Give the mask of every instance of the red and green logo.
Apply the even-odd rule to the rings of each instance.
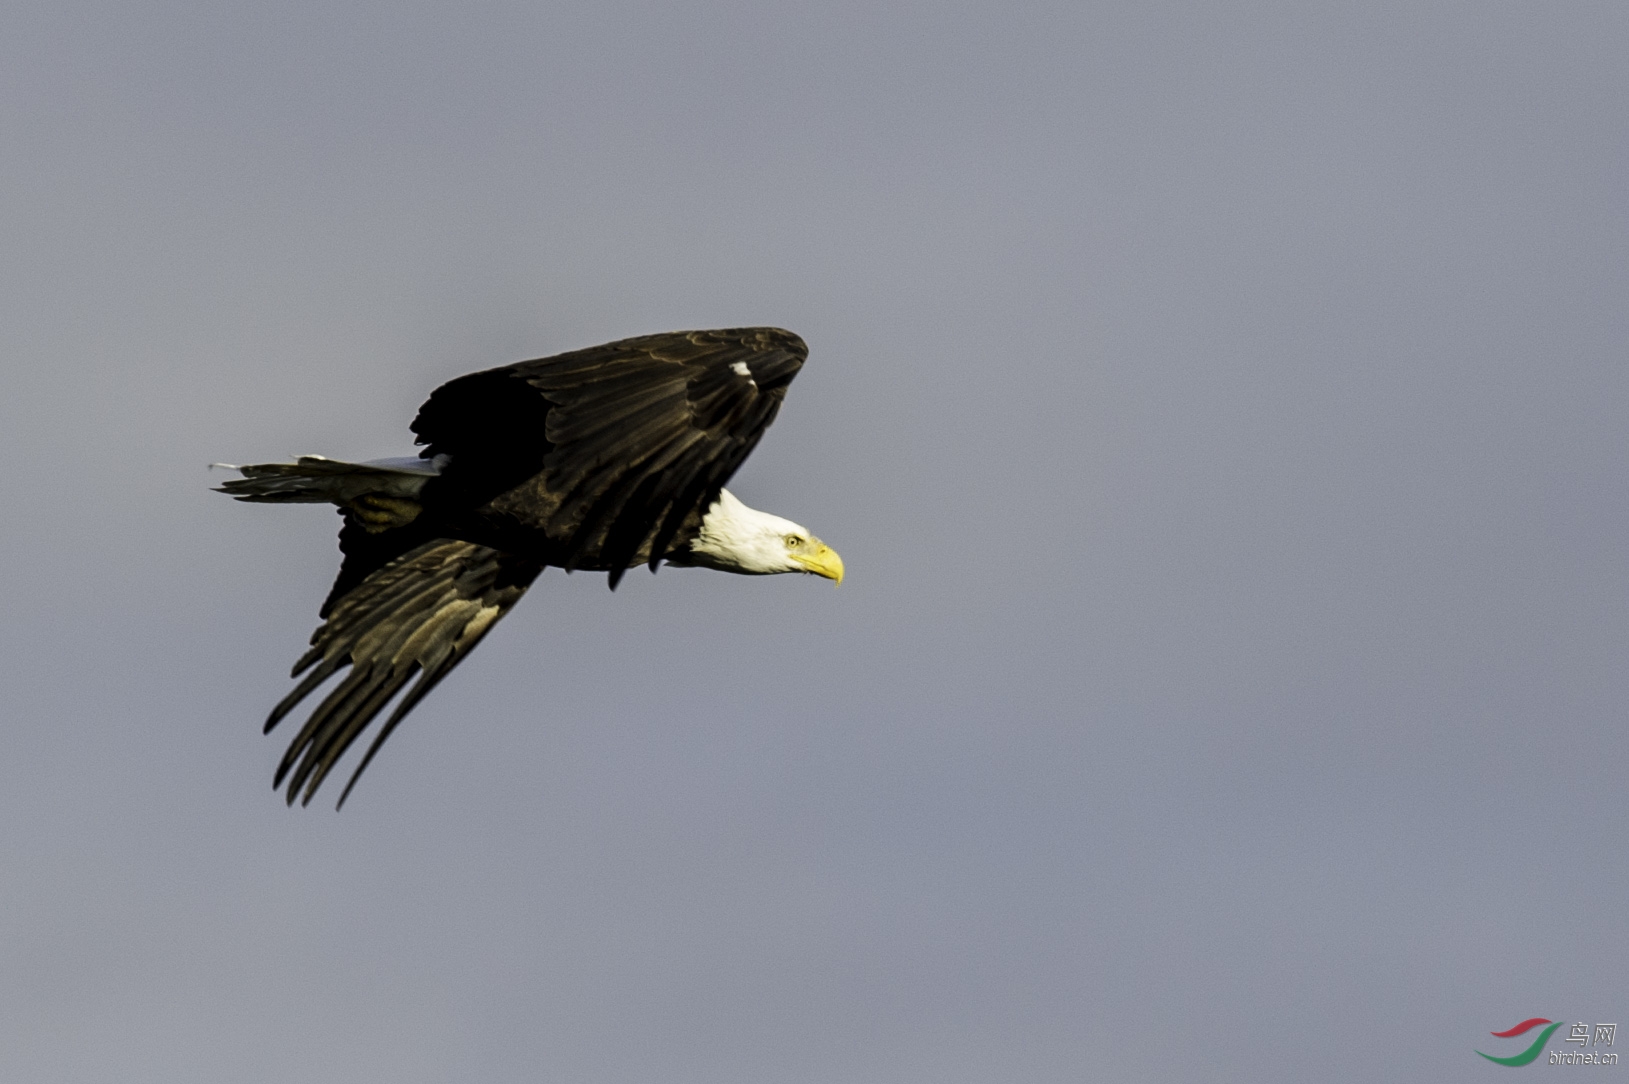
[[[1538,1058],[1553,1033],[1561,1026],[1560,1022],[1553,1022],[1547,1019],[1534,1017],[1524,1021],[1505,1031],[1490,1033],[1496,1038],[1510,1038],[1522,1035],[1536,1027],[1544,1026],[1544,1029],[1527,1048],[1520,1053],[1507,1057],[1498,1057],[1477,1051],[1481,1056],[1495,1063],[1507,1066],[1516,1067],[1528,1065]]]

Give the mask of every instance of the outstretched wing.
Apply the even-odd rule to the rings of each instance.
[[[591,556],[597,566],[608,568],[613,589],[627,565],[642,555],[654,570],[685,521],[703,511],[753,449],[776,415],[789,385],[807,356],[807,347],[796,334],[773,327],[668,333],[641,337],[469,375],[442,386],[424,405],[412,426],[430,457],[448,454],[450,465],[435,484],[463,489],[469,498],[494,499],[493,508],[545,533],[558,549],[552,562],[570,569]]]
[[[273,709],[264,727],[268,733],[306,696],[341,669],[350,668],[342,681],[321,702],[292,741],[276,773],[274,789],[288,780],[287,799],[291,806],[303,785],[302,805],[308,803],[334,765],[383,708],[417,674],[417,679],[382,727],[340,797],[340,806],[379,748],[406,713],[476,646],[492,625],[515,605],[541,570],[542,566],[472,543],[437,538],[419,545],[374,571],[333,605],[324,624],[313,633],[311,648],[294,667],[292,677],[310,671],[297,687]]]

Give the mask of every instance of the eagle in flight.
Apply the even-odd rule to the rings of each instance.
[[[723,488],[771,424],[808,351],[798,335],[772,327],[654,334],[470,374],[435,389],[412,423],[420,457],[349,463],[310,455],[291,463],[248,465],[218,489],[243,501],[334,503],[342,513],[342,567],[319,615],[323,620],[291,674],[304,679],[269,713],[267,732],[336,672],[350,668],[296,733],[274,776],[274,786],[307,804],[337,762],[387,704],[417,676],[374,738],[339,799],[340,807],[392,729],[517,602],[546,566],[607,572],[613,590],[626,570],[641,564],[699,566],[743,574],[810,573],[841,582],[844,568],[838,555],[801,525],[748,507]]]

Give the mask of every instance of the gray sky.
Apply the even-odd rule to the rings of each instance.
[[[1629,339],[1629,9],[1620,3],[1108,4],[122,4],[68,0],[0,14],[0,413],[6,448],[0,676],[8,693],[0,797],[0,1078],[34,1082],[826,1082],[1488,1080],[1498,1031],[1530,1016],[1597,1023],[1629,1017],[1626,933]],[[345,809],[286,810],[269,783],[287,735],[259,736],[338,564],[331,511],[237,505],[210,491],[209,461],[403,454],[417,403],[455,374],[643,332],[766,322],[796,329],[813,351],[778,423],[732,487],[747,501],[805,523],[845,556],[846,584],[673,570],[624,582],[552,573],[395,735]]]

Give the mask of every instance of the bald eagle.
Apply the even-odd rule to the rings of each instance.
[[[242,501],[334,503],[344,518],[339,538],[343,561],[307,651],[292,668],[300,683],[272,710],[263,728],[268,733],[314,689],[349,667],[295,735],[274,775],[274,786],[307,804],[340,758],[395,696],[417,677],[378,732],[339,799],[339,807],[395,726],[519,600],[545,567],[606,572],[613,590],[628,568],[665,563],[745,574],[810,573],[841,583],[844,564],[835,552],[797,523],[749,508],[723,488],[769,427],[808,352],[801,337],[774,327],[655,334],[465,375],[435,389],[412,424],[420,456],[355,464],[309,455],[295,462],[230,467],[243,475],[217,488]]]

